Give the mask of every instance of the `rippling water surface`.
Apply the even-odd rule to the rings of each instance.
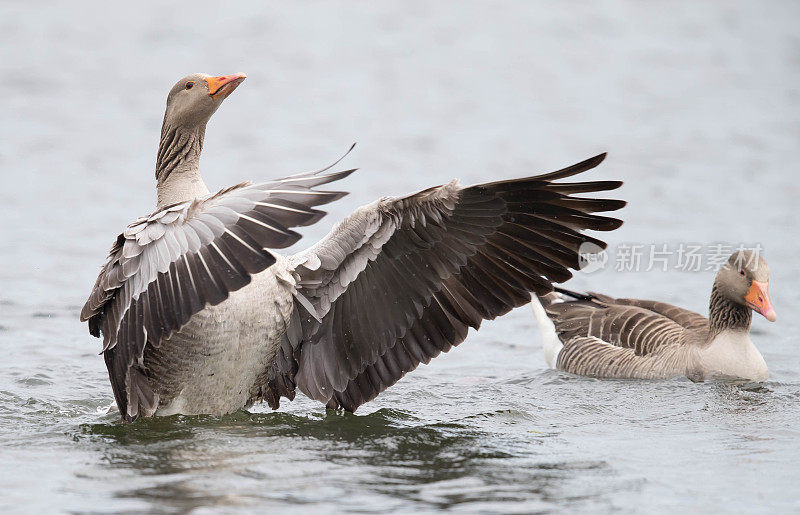
[[[429,510],[447,508],[466,511],[800,511],[800,387],[797,175],[800,150],[800,43],[796,2],[669,3],[610,2],[569,4],[408,2],[374,5],[344,3],[227,5],[132,3],[111,9],[105,4],[27,2],[0,4],[0,67],[4,83],[0,139],[0,509],[4,511],[164,512],[284,509],[299,512]],[[362,169],[343,184],[353,194],[331,207],[331,216],[306,231],[299,248],[324,235],[332,222],[377,196],[407,192],[458,177],[465,183],[545,172],[608,149],[610,158],[590,177],[625,180],[626,225],[606,237],[610,244],[759,243],[767,251],[778,323],[754,320],[753,337],[771,368],[773,378],[762,384],[602,381],[569,376],[546,369],[535,322],[526,307],[488,324],[454,351],[413,373],[354,415],[335,413],[303,398],[272,413],[262,406],[223,417],[173,417],[122,425],[106,409],[112,398],[97,342],[76,318],[115,234],[154,206],[153,165],[165,94],[178,77],[196,70],[219,74],[241,70],[250,76],[215,116],[209,127],[202,166],[210,188],[318,167],[359,141],[347,162]],[[605,272],[577,275],[570,285],[625,296],[659,298],[704,312],[714,272],[646,271],[616,272],[613,258]]]

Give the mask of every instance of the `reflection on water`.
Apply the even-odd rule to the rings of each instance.
[[[490,420],[505,413],[482,413],[457,422],[427,424],[409,412],[384,408],[364,416],[331,411],[298,415],[287,413],[237,413],[221,417],[204,416],[196,417],[175,416],[141,421],[131,425],[116,423],[82,424],[75,433],[79,441],[102,448],[104,467],[134,472],[138,474],[166,476],[152,485],[117,491],[115,496],[185,509],[206,505],[250,505],[252,493],[244,496],[200,487],[194,479],[208,472],[232,482],[248,481],[260,484],[265,493],[294,481],[311,479],[315,490],[357,488],[377,495],[440,508],[492,498],[502,502],[523,502],[535,497],[548,497],[561,478],[572,472],[599,473],[608,467],[602,462],[566,463],[552,461],[529,463],[536,456],[518,452],[513,446],[486,445],[486,432],[469,424],[474,419]],[[337,485],[341,478],[328,477],[328,471],[343,468],[358,470],[350,485]],[[298,471],[293,464],[297,456],[312,453],[319,462],[309,470]],[[272,492],[267,497],[283,497],[286,493]],[[307,500],[312,501],[316,493],[312,492]]]

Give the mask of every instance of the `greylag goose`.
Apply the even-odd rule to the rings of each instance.
[[[749,337],[752,311],[756,311],[772,323],[778,318],[768,294],[769,270],[763,257],[748,251],[740,251],[733,254],[719,271],[713,284],[710,301],[709,318],[688,310],[662,302],[634,299],[620,299],[596,293],[580,294],[556,287],[554,292],[539,296],[531,302],[542,333],[545,357],[550,367],[573,374],[605,378],[665,379],[685,375],[691,380],[722,379],[753,381],[764,381],[770,376],[765,361]]]
[[[315,207],[339,199],[344,193],[314,189],[349,175],[353,170],[312,172],[256,184],[242,183],[210,194],[199,173],[199,160],[207,122],[223,100],[246,78],[243,74],[214,77],[196,73],[178,81],[168,95],[156,165],[157,205],[155,212],[132,223],[117,238],[81,313],[92,335],[103,338],[102,351],[121,419],[174,414],[225,414],[264,400],[275,410],[281,397],[293,399],[297,390],[331,408],[353,411],[399,380],[404,374],[463,341],[469,329],[529,302],[531,292],[543,294],[552,290],[551,281],[566,281],[579,262],[578,248],[587,241],[603,247],[603,242],[581,232],[585,229],[607,231],[621,226],[619,219],[594,214],[622,208],[624,201],[576,197],[571,194],[615,190],[621,181],[554,182],[595,168],[604,158],[603,154],[551,174],[463,187],[455,181],[403,197],[383,198],[356,210],[315,245],[300,253],[285,256],[273,251],[293,245],[300,237],[292,228],[313,224],[325,214]]]

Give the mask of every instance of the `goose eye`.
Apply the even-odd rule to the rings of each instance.
[[[191,89],[194,85],[195,84],[194,81],[187,81],[185,85],[185,89]]]
[[[745,276],[745,271],[743,270],[739,270],[739,273],[741,276]]]

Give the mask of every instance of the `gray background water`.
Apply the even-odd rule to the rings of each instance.
[[[798,2],[563,2],[552,5],[518,2],[276,3],[94,3],[25,1],[0,3],[0,221],[0,510],[77,512],[293,509],[299,512],[425,510],[448,507],[466,511],[800,511],[800,381],[797,175],[800,150],[800,43]],[[355,415],[332,414],[307,399],[285,404],[276,414],[263,407],[225,417],[173,418],[120,426],[115,415],[98,414],[112,399],[98,344],[76,318],[111,242],[127,223],[154,208],[154,158],[166,93],[176,79],[195,70],[216,74],[244,71],[250,76],[214,117],[208,131],[202,167],[211,188],[319,167],[359,141],[347,164],[362,168],[342,185],[353,194],[332,206],[330,216],[305,232],[308,245],[352,209],[381,195],[405,193],[457,177],[466,183],[546,172],[606,150],[610,157],[590,178],[625,180],[626,225],[605,238],[612,244],[761,243],[772,268],[772,292],[779,322],[754,321],[753,337],[771,367],[772,379],[760,385],[603,381],[571,377],[545,369],[536,325],[527,307],[487,324],[453,352],[416,371]],[[570,286],[675,302],[704,312],[714,272],[615,272],[611,267],[602,273],[577,275]]]

